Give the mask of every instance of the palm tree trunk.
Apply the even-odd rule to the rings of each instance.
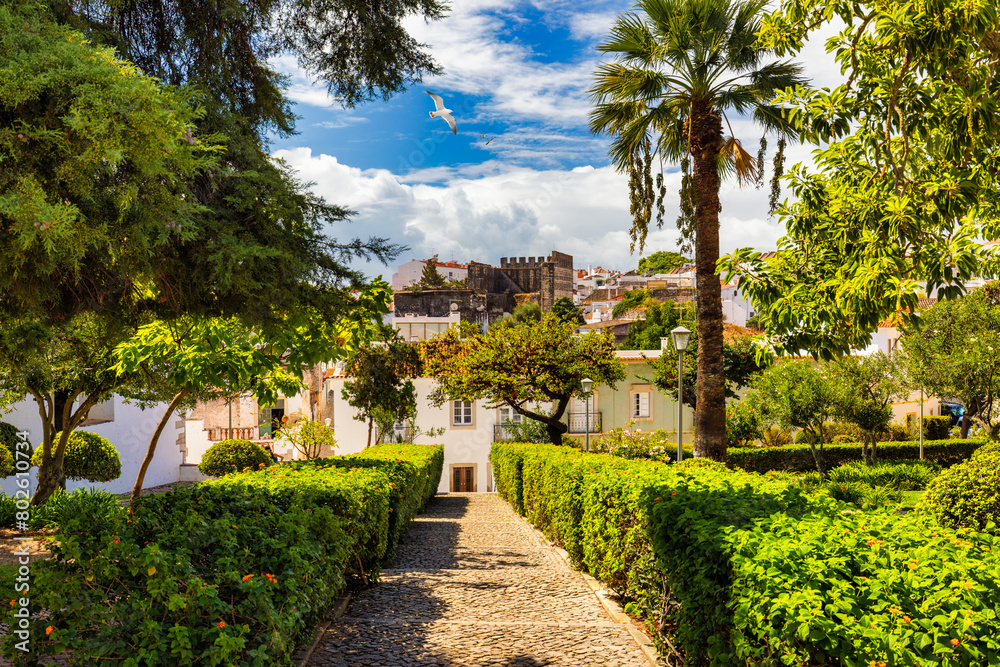
[[[706,103],[694,102],[690,119],[691,151],[694,163],[695,216],[696,234],[695,252],[697,289],[698,347],[697,403],[694,421],[695,432],[694,455],[724,462],[726,454],[725,433],[725,381],[723,361],[723,345],[721,285],[716,269],[720,248],[719,240],[720,186],[717,158],[723,144],[721,118]]]

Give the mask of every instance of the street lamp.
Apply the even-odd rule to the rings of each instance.
[[[590,393],[594,382],[589,378],[584,378],[581,383],[584,394],[585,406],[585,451],[589,452],[589,413]]]
[[[682,380],[683,374],[683,353],[687,348],[692,332],[683,326],[679,326],[671,331],[671,336],[674,347],[678,354],[678,398],[677,403],[678,407],[677,428],[677,464],[682,461],[683,454],[682,450],[683,398]]]

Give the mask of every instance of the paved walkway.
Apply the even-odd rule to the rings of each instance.
[[[535,531],[495,494],[453,494],[433,499],[427,513],[418,517],[378,585],[355,596],[343,617],[329,626],[309,661],[308,667],[372,666],[379,667],[424,666],[473,667],[577,667],[587,665],[615,667],[651,667],[627,627],[612,619],[581,574],[572,570],[552,548],[544,546]]]

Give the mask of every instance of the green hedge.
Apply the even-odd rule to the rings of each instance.
[[[63,465],[63,472],[66,479],[84,480],[95,482],[106,482],[118,479],[122,473],[120,457],[114,445],[104,437],[90,431],[76,430],[70,434],[64,454]],[[43,449],[40,445],[35,449],[31,459],[31,466],[40,466]],[[53,443],[58,443],[62,433],[57,431],[53,437]]]
[[[548,445],[494,444],[491,457],[500,495],[523,499],[522,513],[576,557],[584,568],[625,598],[627,610],[645,619],[664,660],[673,664],[670,645],[681,651],[687,664],[727,667],[732,665],[827,664],[862,666],[885,659],[890,665],[986,664],[975,657],[996,653],[999,553],[990,536],[964,534],[935,526],[926,514],[898,515],[889,510],[867,513],[777,478],[708,466],[629,461]],[[934,652],[949,637],[962,637],[956,663]],[[904,597],[914,626],[880,626],[889,616],[899,621]],[[976,616],[974,632],[962,618],[951,613],[958,605]],[[969,589],[940,565],[952,565],[973,584]],[[924,578],[907,575],[909,562],[925,563]],[[807,549],[795,544],[796,531],[802,531]],[[921,631],[931,638],[929,647],[922,645]],[[877,591],[889,589],[893,595],[880,598]],[[868,630],[853,620],[868,619]]]
[[[248,440],[238,439],[226,439],[213,444],[204,454],[198,468],[202,474],[214,477],[222,477],[248,469],[255,470],[271,464],[272,459],[269,453],[260,445]]]
[[[291,665],[291,655],[353,578],[364,582],[376,577],[387,551],[438,485],[443,457],[442,447],[385,445],[370,448],[361,455],[283,464],[139,498],[134,516],[112,517],[112,527],[84,515],[65,521],[54,538],[53,558],[33,565],[32,610],[49,609],[49,618],[32,620],[32,644],[40,654],[54,655],[68,649],[80,665],[165,664],[229,665]],[[34,664],[35,655],[23,656],[14,649],[15,634],[3,639],[3,655]],[[0,622],[11,622],[10,611],[4,610]],[[390,530],[390,517],[398,521]]]
[[[781,470],[807,472],[816,469],[809,445],[787,445],[778,447],[751,447],[731,448],[727,449],[727,460],[730,465],[751,472],[764,472]],[[924,459],[946,467],[967,460],[974,451],[985,444],[985,440],[967,439],[924,441]],[[824,466],[828,470],[850,462],[862,460],[860,443],[826,444],[822,453]],[[882,442],[877,444],[877,455],[879,459],[894,460],[919,460],[919,442],[902,442]]]

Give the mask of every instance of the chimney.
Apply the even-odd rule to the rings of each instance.
[[[668,336],[660,338],[661,344],[661,350],[667,350],[672,348],[672,339]]]

